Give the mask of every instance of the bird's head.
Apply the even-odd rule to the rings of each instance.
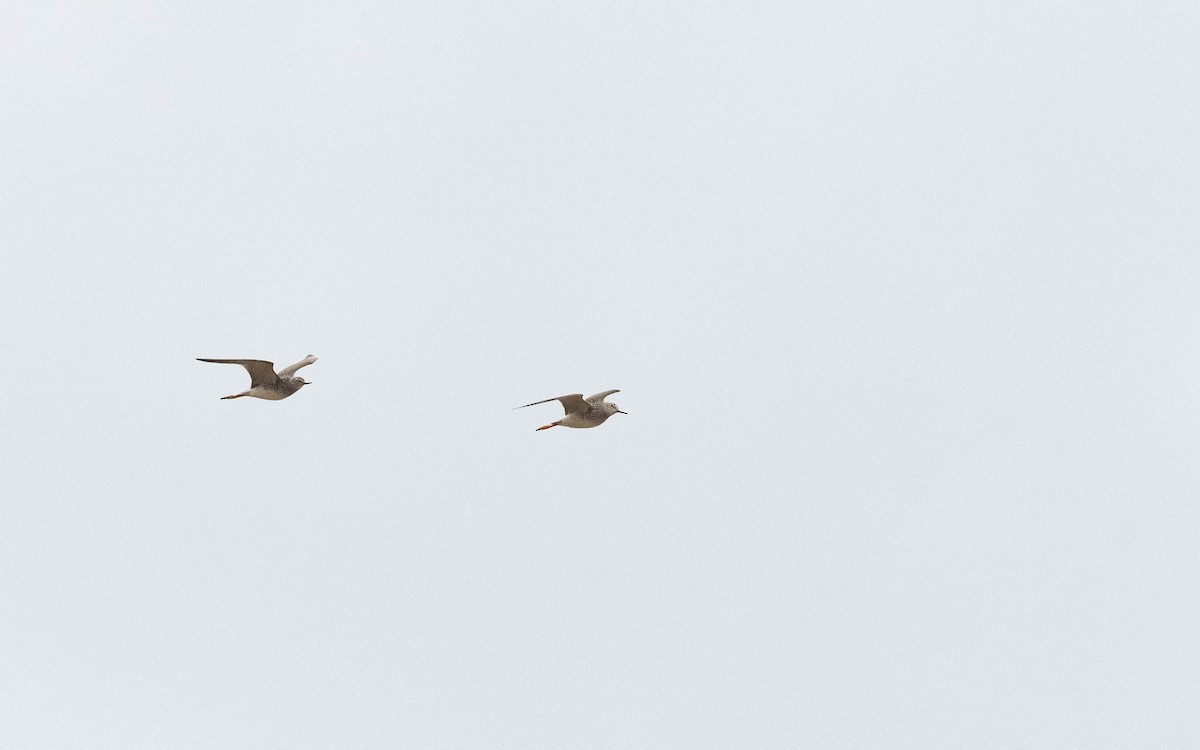
[[[628,414],[622,411],[615,403],[605,402],[602,404],[606,412],[610,415],[617,413]]]

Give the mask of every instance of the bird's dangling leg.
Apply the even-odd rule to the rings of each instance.
[[[242,394],[237,394],[223,397],[219,400],[226,400],[239,398],[244,396],[247,394],[241,393]]]
[[[558,421],[547,425],[545,425],[535,429],[537,431],[545,430],[558,425]]]

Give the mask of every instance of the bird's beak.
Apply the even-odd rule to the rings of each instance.
[[[620,413],[628,415],[628,413],[621,410],[617,410],[618,413]]]

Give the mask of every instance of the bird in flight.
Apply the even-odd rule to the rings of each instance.
[[[243,366],[251,376],[251,388],[243,392],[223,397],[222,400],[239,398],[247,396],[270,400],[281,400],[293,394],[310,382],[295,376],[296,371],[317,361],[317,357],[310,354],[299,362],[282,369],[276,374],[273,363],[267,361],[250,359],[216,359],[196,358],[201,362],[236,364]]]
[[[582,394],[572,394],[531,403],[517,408],[524,408],[557,400],[562,404],[565,414],[564,418],[538,428],[534,431],[544,430],[556,426],[576,428],[591,428],[600,425],[615,413],[628,414],[619,409],[618,405],[604,401],[607,396],[620,391],[615,389],[602,392],[584,399]]]

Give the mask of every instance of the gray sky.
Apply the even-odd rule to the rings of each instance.
[[[0,741],[19,748],[399,748],[1195,747],[1198,743],[1200,509],[1197,388],[1200,15],[1194,3],[391,3],[96,3],[9,2],[0,13],[0,498]],[[199,363],[194,357],[256,357],[287,365],[312,352],[311,386],[287,401],[217,400],[248,385],[240,367]],[[532,430],[559,415],[555,404],[509,411],[538,398],[613,388],[624,411],[597,430]]]

